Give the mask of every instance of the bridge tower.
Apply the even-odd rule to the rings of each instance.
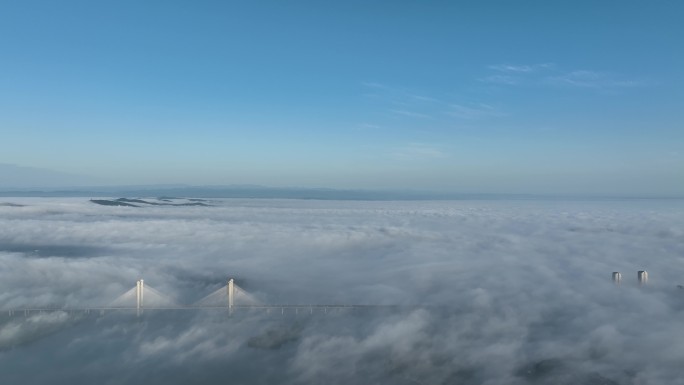
[[[233,312],[234,300],[234,281],[231,277],[231,279],[229,279],[226,288],[227,288],[227,292],[228,302],[229,312],[231,313]]]
[[[136,306],[137,314],[139,317],[142,312],[144,296],[144,281],[145,280],[141,279],[136,282]]]
[[[646,285],[648,282],[648,272],[646,271],[638,271],[637,273],[639,285],[642,286]]]

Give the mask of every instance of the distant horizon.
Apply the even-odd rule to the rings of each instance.
[[[91,197],[95,198],[108,197],[178,197],[220,199],[302,199],[325,200],[440,200],[600,200],[645,200],[652,199],[675,200],[684,199],[684,195],[630,194],[604,193],[526,193],[441,191],[422,189],[373,189],[285,186],[243,185],[219,185],[151,184],[149,185],[104,185],[82,186],[0,188],[0,198],[26,198]]]
[[[648,191],[636,192],[594,191],[535,191],[531,190],[511,191],[494,191],[450,188],[445,190],[426,187],[407,187],[403,188],[375,187],[308,185],[276,185],[249,183],[206,184],[176,183],[132,183],[124,184],[95,182],[93,177],[68,174],[48,169],[29,167],[0,163],[0,197],[19,196],[52,197],[85,196],[142,195],[146,192],[156,192],[151,195],[164,195],[183,192],[199,194],[198,197],[230,198],[235,197],[247,198],[251,197],[260,198],[327,199],[331,196],[336,196],[340,199],[367,199],[376,200],[399,199],[413,200],[418,199],[435,200],[461,199],[476,196],[507,197],[523,197],[549,199],[566,198],[570,199],[605,198],[628,199],[677,199],[684,198],[684,192],[658,193]],[[12,178],[20,177],[22,182],[11,184]],[[43,177],[52,183],[41,183]],[[66,183],[70,180],[76,183]]]

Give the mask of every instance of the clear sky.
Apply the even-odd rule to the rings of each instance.
[[[526,193],[565,193],[684,194],[684,1],[666,1],[42,1],[0,1],[0,163],[97,177],[102,184],[229,184],[378,189],[420,189],[463,192]]]

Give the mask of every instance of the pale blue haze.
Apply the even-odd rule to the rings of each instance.
[[[457,192],[664,195],[684,195],[684,56],[682,48],[684,3],[675,1],[288,1],[1,1],[0,6],[0,163],[86,176],[100,184],[154,184],[177,183],[197,185],[249,184],[360,189],[414,189]]]

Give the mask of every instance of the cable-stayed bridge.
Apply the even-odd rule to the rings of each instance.
[[[71,307],[65,306],[40,306],[32,307],[28,306],[0,309],[0,314],[4,313],[10,316],[23,313],[27,316],[36,312],[47,312],[58,311],[90,313],[92,311],[96,311],[133,310],[139,316],[146,310],[190,310],[211,309],[226,310],[231,314],[238,309],[263,310],[267,313],[275,312],[286,313],[325,313],[348,309],[369,309],[373,308],[394,309],[429,308],[431,309],[444,308],[446,306],[424,305],[376,305],[340,304],[265,304],[236,284],[233,279],[229,279],[225,285],[195,302],[188,305],[180,304],[145,283],[141,278],[134,287],[119,296],[108,304],[100,306]],[[638,282],[640,287],[645,287],[648,282],[648,273],[644,271],[637,271]],[[621,272],[612,272],[612,281],[618,288],[621,284],[622,276]],[[677,285],[677,289],[684,289],[684,285]]]
[[[242,306],[253,306],[261,304],[254,297],[236,284],[233,279],[229,279],[226,285],[218,289],[192,304],[183,306],[177,303],[157,290],[145,284],[144,280],[141,279],[136,282],[136,286],[124,293],[109,304],[107,308],[114,309],[131,308],[135,303],[135,308],[139,314],[145,309],[188,309],[211,308],[226,308],[232,311],[236,305],[236,302]]]
[[[74,307],[51,307],[45,306],[31,307],[27,306],[1,310],[10,316],[23,314],[27,316],[34,313],[58,311],[90,313],[92,310],[101,312],[121,310],[135,311],[139,317],[144,311],[159,310],[195,310],[208,309],[227,310],[230,314],[239,309],[263,310],[267,313],[292,313],[297,314],[301,313],[306,314],[335,312],[344,309],[375,308],[397,308],[401,306],[387,305],[355,305],[333,304],[302,304],[298,305],[270,304],[264,304],[235,283],[233,279],[229,279],[225,285],[195,302],[191,304],[180,304],[147,284],[140,278],[134,287],[119,296],[108,304],[100,306]]]

